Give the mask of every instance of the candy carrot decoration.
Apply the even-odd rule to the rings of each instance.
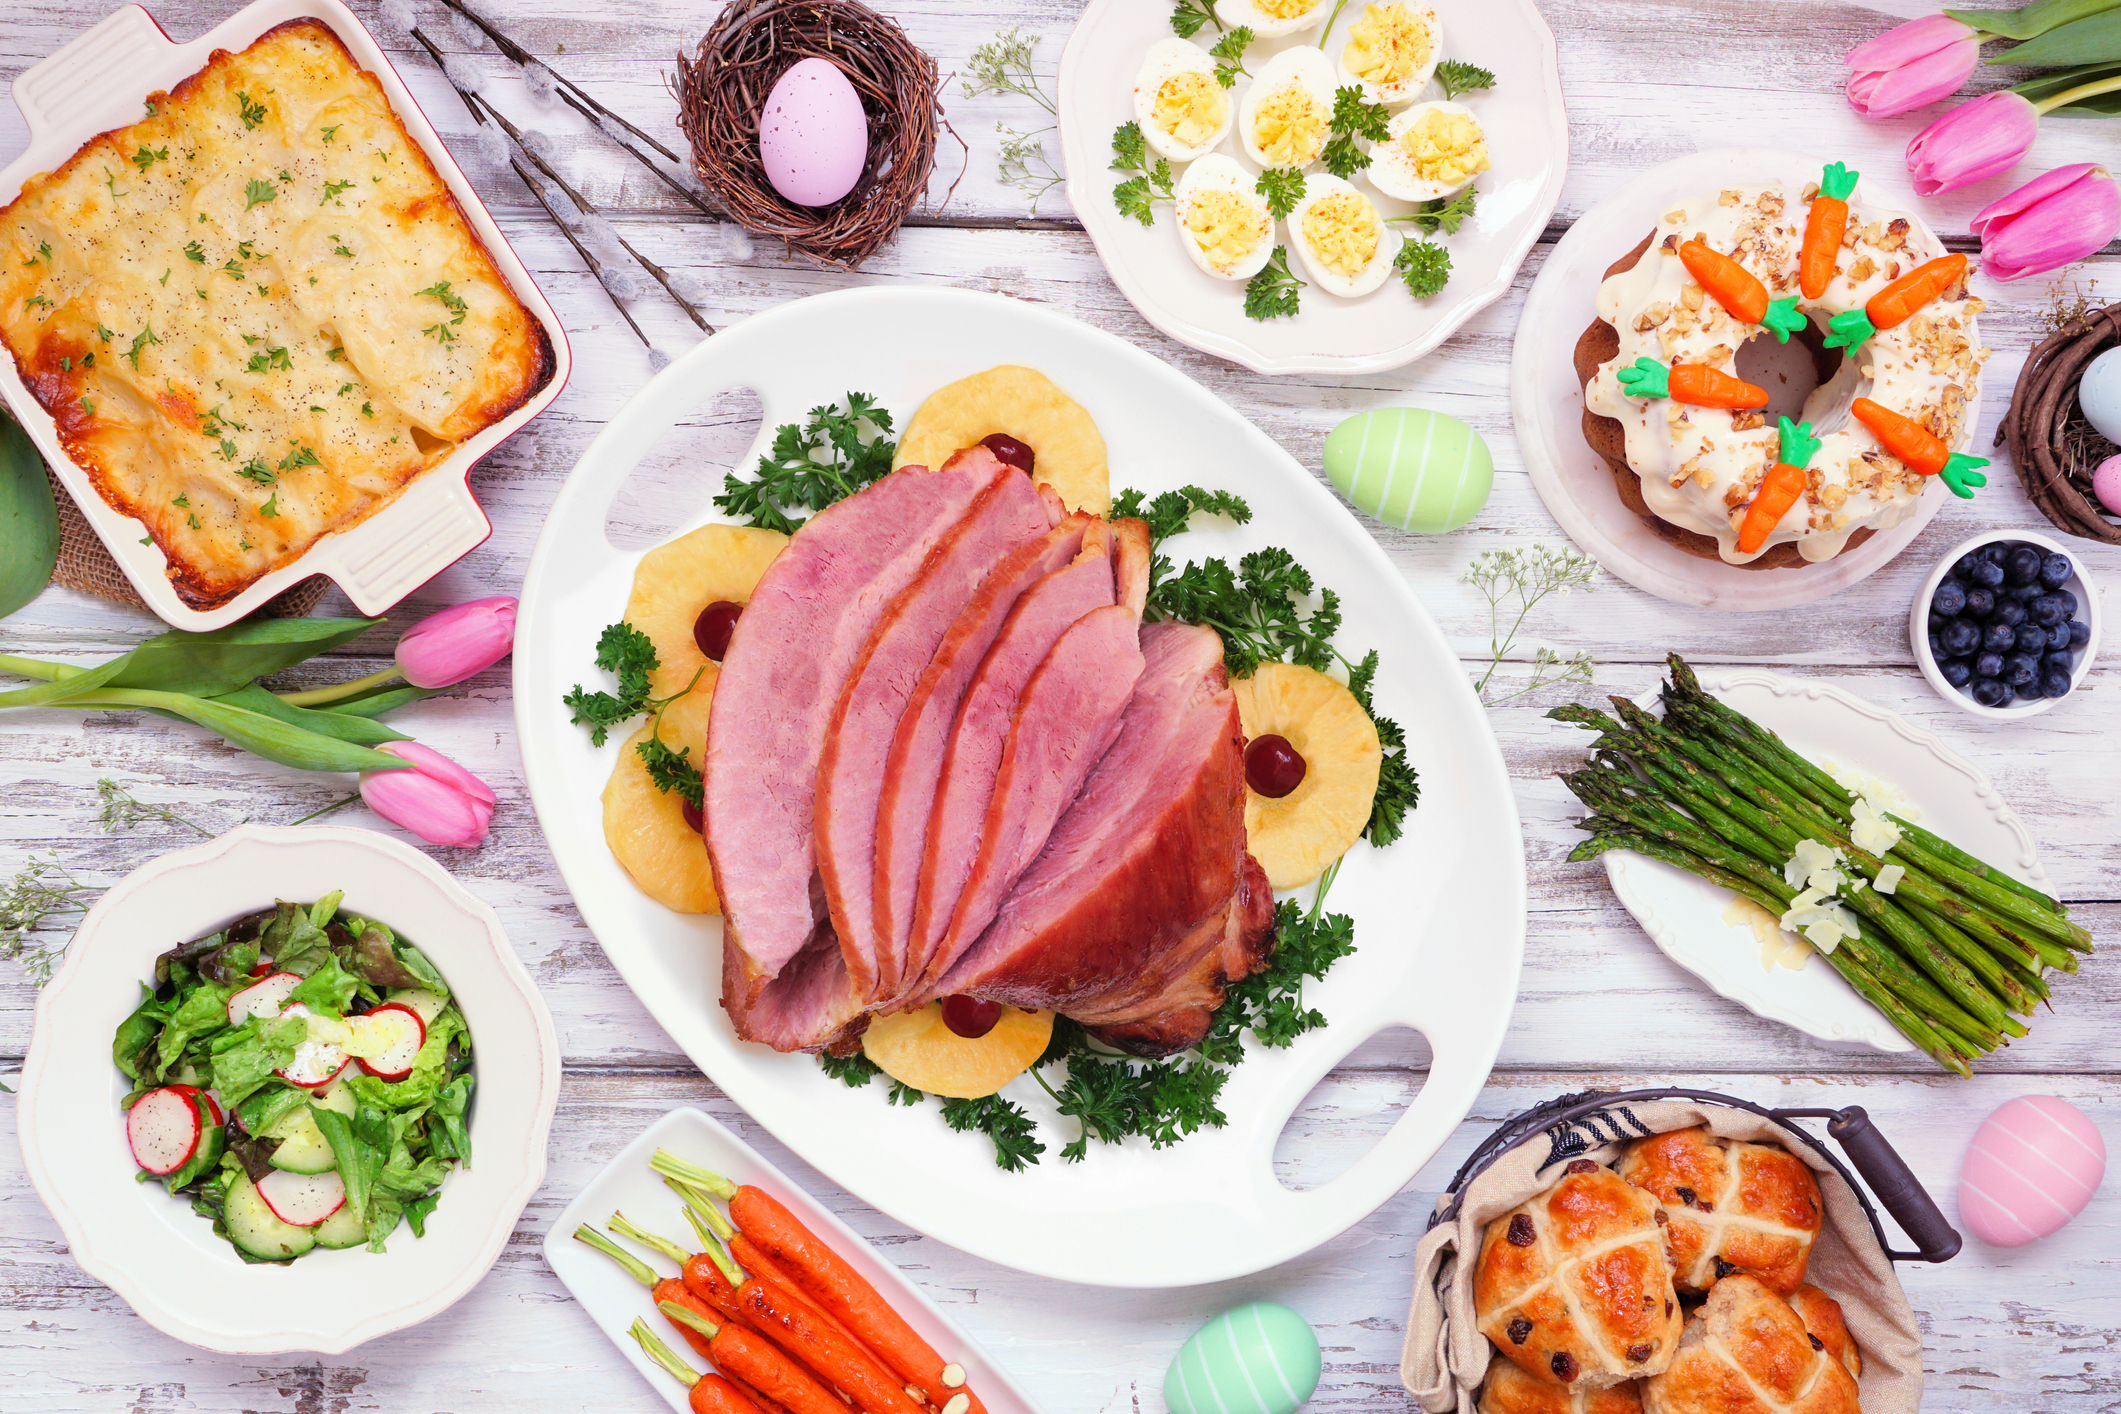
[[[1795,424],[1786,416],[1779,422],[1780,458],[1764,476],[1740,527],[1738,545],[1740,552],[1750,554],[1759,550],[1782,517],[1802,497],[1807,485],[1805,466],[1821,444],[1819,440],[1810,436],[1810,423]]]
[[[1860,174],[1850,171],[1840,162],[1824,167],[1818,193],[1811,202],[1800,257],[1800,288],[1807,299],[1819,299],[1834,276],[1848,221],[1847,198],[1851,195]]]
[[[1713,250],[1697,239],[1681,244],[1678,253],[1686,269],[1731,316],[1743,323],[1764,326],[1781,342],[1787,342],[1789,334],[1804,327],[1807,319],[1797,311],[1795,297],[1770,302],[1765,285],[1736,261]]]
[[[1680,363],[1667,368],[1649,356],[1638,358],[1633,366],[1618,369],[1616,375],[1625,395],[1647,398],[1669,398],[1688,405],[1731,409],[1764,407],[1769,400],[1766,390],[1703,364]]]
[[[1853,349],[1879,331],[1899,325],[1964,279],[1969,262],[1963,254],[1952,254],[1927,262],[1882,288],[1859,310],[1849,310],[1830,319],[1831,332],[1825,341],[1826,346]]]
[[[1851,406],[1852,415],[1876,436],[1882,445],[1909,468],[1923,475],[1939,475],[1951,490],[1960,497],[1972,499],[1973,487],[1986,486],[1986,477],[1975,469],[1989,464],[1989,460],[1950,452],[1945,443],[1920,424],[1867,398],[1857,398]]]

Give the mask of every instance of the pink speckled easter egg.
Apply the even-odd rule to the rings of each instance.
[[[759,152],[768,180],[784,198],[801,206],[819,207],[831,204],[850,192],[860,179],[868,154],[867,122],[859,96],[841,69],[822,58],[806,58],[788,69],[772,87],[759,121]]]
[[[2121,455],[2116,455],[2101,462],[2094,470],[2092,484],[2095,496],[2106,509],[2114,514],[2121,515]]]
[[[2019,1247],[2051,1234],[2082,1212],[2103,1177],[2106,1156],[2103,1138],[2094,1123],[2077,1107],[2050,1095],[2019,1096],[1997,1108],[1980,1126],[1963,1161],[1959,1189],[1959,1213],[1964,1226],[1980,1241],[1996,1247]]]

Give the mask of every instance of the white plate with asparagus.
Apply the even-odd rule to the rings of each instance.
[[[1822,1040],[1898,1052],[1921,1050],[1962,1076],[1985,1053],[2022,1035],[2059,974],[2073,973],[2091,941],[2051,897],[2031,835],[1984,774],[1931,733],[1830,685],[1750,670],[1698,680],[1675,654],[1669,683],[1610,714],[1569,706],[1553,714],[1599,732],[1593,762],[1563,779],[1592,813],[1574,858],[1602,857],[1617,895],[1662,950],[1725,998]]]

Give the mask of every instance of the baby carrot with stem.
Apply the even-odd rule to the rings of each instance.
[[[744,1396],[727,1380],[716,1374],[703,1375],[693,1370],[653,1334],[643,1320],[636,1319],[628,1331],[652,1360],[673,1377],[690,1387],[689,1405],[694,1414],[762,1414],[759,1406]]]
[[[674,1302],[690,1307],[704,1307],[705,1303],[687,1289],[681,1280],[674,1278],[659,1278],[649,1267],[586,1224],[577,1228],[572,1237],[614,1259],[636,1280],[651,1289],[652,1298],[659,1304]],[[707,1341],[691,1328],[680,1327],[680,1332],[701,1356],[712,1359]]]
[[[907,1387],[823,1312],[795,1298],[784,1289],[752,1277],[740,1291],[740,1303],[752,1324],[772,1337],[828,1381],[846,1393],[865,1414],[923,1414],[922,1406],[908,1396]]]
[[[752,1185],[741,1185],[659,1150],[651,1163],[657,1172],[706,1189],[730,1201],[730,1214],[743,1236],[782,1268],[804,1292],[930,1402],[951,1414],[984,1414],[984,1404],[964,1385],[962,1368],[945,1362],[885,1301],[875,1288],[774,1198]]]
[[[784,1352],[762,1336],[732,1322],[717,1323],[679,1302],[667,1301],[657,1305],[670,1320],[706,1338],[712,1360],[729,1377],[742,1379],[795,1414],[849,1414],[846,1406]]]
[[[1827,165],[1823,170],[1818,192],[1811,202],[1800,252],[1800,288],[1807,299],[1819,299],[1832,279],[1845,236],[1849,212],[1847,202],[1860,175],[1837,162]]]
[[[1782,517],[1805,492],[1808,482],[1804,468],[1821,443],[1810,436],[1810,423],[1795,424],[1785,415],[1779,423],[1780,458],[1764,476],[1740,526],[1738,549],[1743,553],[1752,553],[1761,547]]]

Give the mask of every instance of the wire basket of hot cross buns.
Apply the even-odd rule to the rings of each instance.
[[[1401,1375],[1429,1414],[1917,1414],[1922,1393],[1922,1339],[1893,1263],[1949,1260],[1961,1239],[1862,1110],[1769,1109],[1741,1099],[1685,1089],[1565,1095],[1508,1120],[1473,1153],[1441,1197],[1420,1246]],[[1848,1163],[1793,1121],[1823,1118]],[[1878,1213],[1881,1205],[1916,1247],[1893,1251]]]

